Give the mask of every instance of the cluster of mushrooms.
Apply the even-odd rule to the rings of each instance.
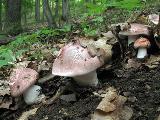
[[[79,85],[86,86],[97,86],[98,82],[98,80],[96,70],[100,67],[111,62],[112,61],[112,57],[114,53],[112,44],[108,44],[108,40],[115,40],[115,41],[120,38],[128,37],[128,42],[127,40],[128,45],[133,44],[135,49],[137,49],[137,57],[138,59],[142,59],[146,57],[147,55],[147,50],[151,45],[151,43],[147,36],[151,35],[150,34],[149,30],[147,25],[145,25],[137,23],[130,23],[128,29],[121,30],[118,34],[119,38],[116,38],[115,34],[114,34],[110,31],[103,35],[104,36],[98,39],[99,40],[87,39],[84,38],[80,39],[80,38],[73,41],[67,44],[63,47],[61,49],[57,57],[54,61],[52,69],[52,73],[53,75],[62,76],[72,77]],[[44,95],[39,91],[41,91],[41,87],[37,85],[34,85],[36,82],[38,78],[38,72],[32,69],[28,68],[16,68],[18,69],[14,69],[10,76],[10,86],[11,94],[13,97],[17,97],[22,95],[23,93],[24,101],[28,104],[32,104],[36,103],[40,101],[44,98]],[[159,19],[159,15],[158,15],[153,14],[149,16],[149,18],[154,24],[158,24]]]

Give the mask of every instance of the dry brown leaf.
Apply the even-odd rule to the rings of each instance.
[[[22,115],[17,119],[20,120],[28,120],[28,117],[32,115],[36,114],[36,112],[38,109],[39,108],[36,108],[32,109],[28,111],[23,112]]]
[[[12,97],[7,95],[3,96],[0,96],[0,108],[4,108],[9,109],[11,104],[12,104]]]
[[[48,61],[43,61],[39,63],[38,68],[38,72],[45,70],[49,71],[52,66],[52,64],[47,62]]]
[[[9,81],[7,80],[0,80],[0,96],[9,95],[10,95]]]
[[[105,99],[104,97],[98,106],[92,117],[92,120],[130,120],[130,117],[131,119],[133,113],[132,109],[126,106],[124,106],[125,101],[126,103],[127,98],[117,94],[116,90],[114,88],[110,87],[106,93]]]
[[[160,114],[157,119],[158,120],[160,120]]]
[[[128,69],[131,68],[137,68],[141,66],[141,63],[137,61],[134,59],[129,59],[127,64],[124,65],[124,68]]]
[[[24,62],[19,62],[15,64],[15,68],[26,68],[31,61],[22,61]]]
[[[43,59],[48,61],[49,62],[53,62],[51,61],[55,58],[53,57],[56,56],[56,51],[58,50],[54,50],[54,52],[52,52],[52,49],[48,49],[44,48],[46,49],[41,50],[41,54],[43,55]]]
[[[159,66],[158,65],[160,64],[160,55],[151,55],[150,57],[145,64],[147,66],[150,68],[154,68]]]
[[[103,99],[100,103],[96,109],[102,111],[107,112],[111,112],[115,110],[116,108],[117,107],[113,104],[107,101],[105,100],[107,99]]]
[[[9,81],[4,79],[3,79],[1,80],[0,81],[0,108],[3,108],[10,109],[10,105],[11,105],[13,101],[12,102],[12,97],[10,95]]]

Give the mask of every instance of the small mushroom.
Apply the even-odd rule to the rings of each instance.
[[[98,57],[96,56],[91,56],[89,53],[88,49],[81,46],[79,42],[75,41],[77,42],[72,42],[63,47],[60,51],[58,56],[55,60],[53,64],[52,74],[62,76],[74,77],[73,78],[78,84],[86,86],[87,85],[91,86],[95,86],[98,84],[98,80],[96,70],[98,68],[104,64],[104,62],[100,61]]]
[[[136,40],[139,36],[140,35],[149,35],[149,31],[147,26],[142,24],[135,23],[131,23],[130,26],[131,26],[128,30],[122,31],[119,32],[120,37],[123,36],[128,36],[128,46]]]
[[[40,97],[40,93],[41,87],[36,85],[34,85],[38,76],[38,74],[35,70],[28,68],[16,68],[18,69],[14,69],[10,76],[10,80],[9,87],[10,85],[11,96],[16,97],[17,97],[23,94],[24,100],[27,104],[33,104],[39,102],[41,98]]]
[[[146,38],[140,37],[142,38],[137,39],[134,44],[134,48],[137,49],[138,49],[137,58],[142,59],[146,56],[147,56],[147,48],[149,48],[151,44],[150,45],[150,41]]]

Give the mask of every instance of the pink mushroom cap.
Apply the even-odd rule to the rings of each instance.
[[[151,44],[150,45],[150,41],[146,38],[142,38],[144,37],[137,39],[134,44],[134,47],[137,48],[141,47],[144,48],[149,48]]]
[[[142,24],[134,23],[129,24],[131,25],[130,29],[126,31],[120,31],[119,34],[122,35],[128,36],[133,35],[138,35],[142,34],[145,35],[149,35],[149,31],[147,26]]]
[[[96,56],[92,57],[91,56],[88,52],[87,48],[82,47],[79,43],[80,42],[72,42],[66,45],[62,48],[61,49],[58,56],[55,60],[53,64],[52,73],[52,74],[62,76],[66,76],[70,77],[82,75],[86,74],[95,70],[104,64],[99,60],[100,59]]]
[[[22,94],[32,85],[35,84],[36,80],[38,76],[38,74],[35,70],[28,68],[16,68],[18,69],[14,69],[10,76],[10,84],[9,84],[11,92],[11,95],[14,97],[20,96]]]

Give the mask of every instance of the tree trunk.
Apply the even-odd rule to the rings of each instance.
[[[10,35],[15,35],[20,33],[22,29],[21,24],[21,0],[6,0],[6,19],[5,28],[7,29],[5,29],[7,33],[12,34]]]
[[[38,23],[40,20],[40,0],[35,0],[35,18]]]
[[[96,0],[93,0],[93,4],[96,4]]]
[[[56,27],[56,24],[53,18],[53,17],[49,4],[48,0],[43,0],[43,7],[44,13],[46,17],[49,27]]]
[[[0,31],[2,31],[2,0],[0,0]]]
[[[62,19],[67,22],[68,21],[69,11],[69,0],[62,0]]]
[[[27,24],[27,15],[28,14],[24,13],[24,23]]]
[[[56,3],[55,10],[55,17],[58,17],[59,13],[59,0],[56,0],[55,3]]]
[[[45,12],[43,5],[43,1],[42,4],[42,20],[44,23],[45,19],[45,15],[44,10]]]
[[[86,2],[90,2],[90,0],[85,0]]]

